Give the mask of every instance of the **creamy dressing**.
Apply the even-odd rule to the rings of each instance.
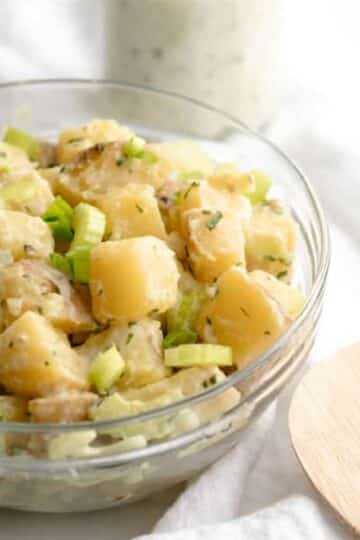
[[[189,96],[228,112],[253,128],[261,128],[270,121],[274,112],[277,80],[276,69],[276,56],[280,0],[141,0],[119,0],[111,5],[107,13],[106,29],[107,43],[107,75],[130,83],[147,85]]]

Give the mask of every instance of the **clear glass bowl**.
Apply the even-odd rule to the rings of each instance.
[[[267,171],[275,180],[274,194],[288,202],[299,225],[299,241],[296,278],[306,294],[307,300],[304,310],[275,344],[261,357],[248,366],[194,397],[136,416],[99,423],[90,422],[68,425],[40,425],[0,423],[0,437],[14,437],[21,449],[25,441],[36,449],[34,457],[19,451],[17,455],[0,457],[0,506],[35,511],[61,512],[100,509],[118,505],[139,499],[189,478],[222,456],[239,441],[241,432],[278,393],[305,360],[313,344],[322,305],[329,260],[329,238],[321,207],[308,181],[295,165],[277,148],[262,137],[250,131],[231,117],[194,101],[159,91],[104,81],[61,80],[11,83],[0,86],[0,125],[12,124],[47,138],[54,138],[57,132],[66,127],[79,125],[95,117],[112,118],[132,127],[140,134],[150,139],[165,140],[176,138],[190,138],[195,140],[216,160],[236,162],[243,169],[254,167]],[[79,448],[83,447],[83,439],[95,434],[97,440],[89,445],[87,455],[65,459],[40,458],[41,448],[69,433],[78,437]],[[120,448],[106,432],[127,428],[138,433],[157,426],[157,437],[153,442],[128,449]],[[193,411],[211,404],[219,411],[205,424],[191,422]],[[241,396],[234,407],[223,414],[217,404],[235,389]]]

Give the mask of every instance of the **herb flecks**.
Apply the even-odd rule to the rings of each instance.
[[[143,213],[144,212],[144,208],[140,206],[140,205],[136,203],[136,205],[135,205],[137,209],[140,213]]]
[[[248,318],[250,318],[250,315],[244,307],[240,306],[240,309],[241,311],[244,315],[245,316]]]
[[[135,335],[131,332],[130,332],[127,337],[126,344],[127,346],[130,343],[134,336]]]
[[[214,212],[208,220],[207,219],[206,225],[209,231],[212,231],[216,227],[219,222],[223,217],[223,216],[222,212],[218,211],[217,211],[215,212]]]
[[[278,272],[276,275],[277,280],[278,279],[282,279],[282,278],[287,276],[288,272],[286,271],[280,271],[282,272]]]
[[[120,157],[117,157],[115,161],[117,166],[119,167],[124,163],[124,159]]]
[[[212,321],[207,315],[206,319],[206,323],[209,325],[212,325]]]
[[[269,330],[265,330],[264,333],[264,335],[268,335],[267,336],[271,335],[271,332]]]
[[[201,186],[199,185],[201,184],[197,181],[193,181],[189,186],[185,192],[184,195],[184,199],[186,199],[193,188]]]

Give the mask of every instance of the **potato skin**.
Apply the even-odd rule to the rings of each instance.
[[[21,212],[6,210],[0,210],[0,228],[1,232],[0,239],[0,249],[6,250],[10,251],[15,261],[24,257],[46,259],[54,248],[54,242],[49,226],[40,218],[27,215]]]
[[[286,328],[288,321],[284,316],[277,302],[273,300],[261,286],[241,267],[235,266],[223,273],[217,283],[217,294],[205,306],[198,321],[198,330],[204,341],[231,346],[233,350],[234,363],[239,367],[245,366],[268,348]]]
[[[105,196],[100,198],[97,204],[107,217],[107,232],[110,236],[110,240],[116,240],[148,235],[155,236],[163,240],[167,238],[165,228],[155,196],[155,191],[152,186],[145,184],[129,184],[119,189],[110,190]]]
[[[199,281],[211,283],[215,280],[226,270],[235,264],[241,264],[245,266],[244,238],[242,225],[239,216],[234,213],[215,213],[199,210],[191,210],[185,213],[187,235],[187,239],[186,243],[190,264],[195,277]],[[211,220],[218,216],[219,220],[213,228]]]
[[[0,382],[8,391],[20,396],[32,398],[45,396],[70,389],[83,390],[87,385],[80,359],[76,353],[69,345],[65,335],[61,331],[54,329],[43,316],[30,311],[24,314],[3,332],[0,337],[1,360],[0,365]]]
[[[95,318],[100,322],[114,321],[118,323],[123,323],[144,318],[151,313],[163,313],[176,303],[179,276],[174,255],[164,242],[155,237],[148,236],[122,240],[103,242],[94,248],[91,255],[89,284],[92,298],[92,307]]]

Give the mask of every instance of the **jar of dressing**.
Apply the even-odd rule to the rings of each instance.
[[[107,7],[105,24],[106,48],[106,77],[170,91],[194,98],[229,113],[252,128],[261,129],[271,121],[275,108],[278,77],[276,71],[280,0],[112,0]]]

